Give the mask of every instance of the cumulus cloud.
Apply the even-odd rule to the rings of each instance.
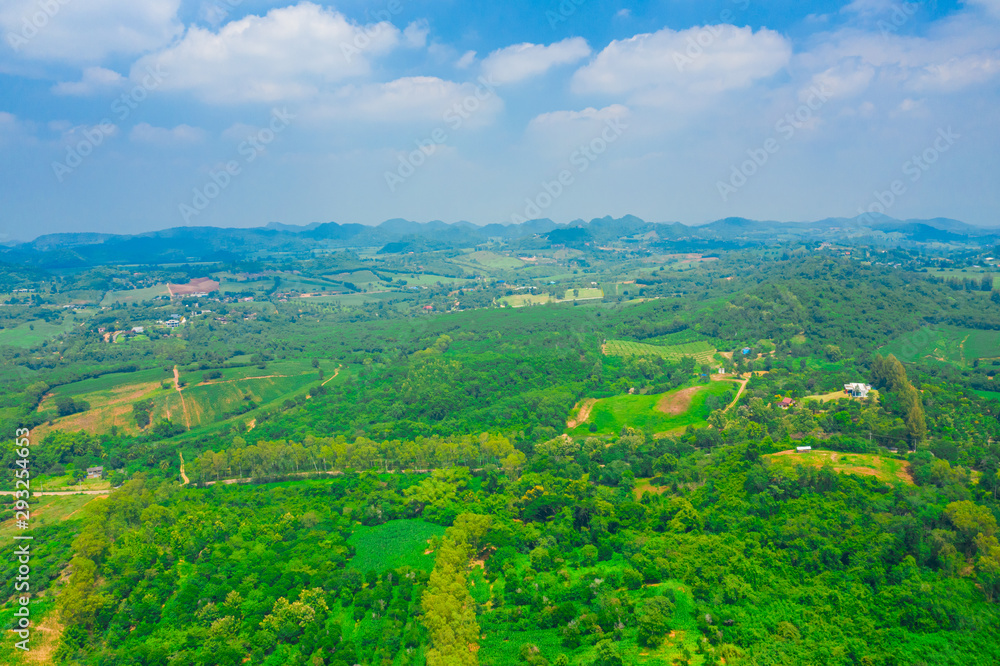
[[[480,84],[454,82],[435,77],[419,76],[401,78],[390,82],[345,86],[322,98],[319,104],[305,113],[310,117],[327,119],[346,119],[390,123],[421,122],[425,121],[451,124],[456,122],[467,127],[479,126],[490,123],[503,107],[503,103],[493,90]]]
[[[100,67],[89,67],[84,69],[81,81],[71,82],[61,82],[52,87],[52,92],[57,95],[74,96],[87,96],[120,86],[125,82],[125,78],[117,72]]]
[[[142,75],[147,67],[160,68],[167,74],[162,90],[188,91],[206,101],[214,103],[271,102],[308,99],[330,84],[370,73],[370,58],[387,52],[399,45],[402,37],[398,28],[387,22],[364,26],[352,22],[339,13],[309,2],[272,10],[262,17],[252,15],[227,24],[217,31],[192,27],[179,42],[159,52],[140,59],[132,68],[133,77]],[[416,41],[420,29],[415,27],[408,38]]]
[[[584,38],[574,37],[547,46],[528,43],[513,45],[493,52],[483,61],[483,73],[490,79],[502,84],[514,83],[543,74],[553,67],[575,63],[591,54],[591,50]]]
[[[834,66],[816,74],[812,78],[808,87],[800,91],[799,98],[803,100],[813,93],[813,90],[821,90],[824,96],[839,98],[854,97],[864,92],[869,86],[875,74],[875,68],[870,64],[858,58],[848,58]]]
[[[129,135],[131,142],[163,146],[189,145],[199,143],[204,140],[206,133],[202,129],[183,124],[170,128],[156,127],[144,122],[133,127]]]
[[[111,55],[136,55],[165,45],[182,33],[183,27],[177,16],[181,0],[57,0],[43,5],[35,0],[6,0],[0,4],[0,31],[4,36],[5,47],[26,58],[75,62],[99,62]]]
[[[711,95],[733,89],[747,88],[758,80],[771,76],[788,64],[792,51],[789,41],[779,34],[767,29],[754,30],[723,24],[676,31],[666,28],[654,33],[640,34],[628,39],[612,41],[593,61],[576,72],[571,83],[575,92],[626,96],[635,104],[658,105],[689,102],[692,95]]]
[[[589,107],[580,111],[565,110],[540,114],[531,120],[529,127],[543,130],[554,126],[582,122],[604,122],[618,118],[628,117],[629,111],[627,107],[619,104],[615,104],[601,109]]]

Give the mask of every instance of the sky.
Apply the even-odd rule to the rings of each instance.
[[[562,1],[346,0],[337,4],[258,0],[3,0],[0,4],[0,242],[59,232],[135,233],[178,226],[244,227],[329,222],[375,224],[390,218],[508,224],[545,216],[558,222],[633,214],[650,221],[698,224],[729,216],[788,221],[848,217],[871,210],[902,219],[949,217],[984,226],[1000,226],[1000,0],[764,2],[760,0]]]

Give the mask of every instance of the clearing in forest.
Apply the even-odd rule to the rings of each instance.
[[[446,528],[418,519],[391,520],[378,526],[360,528],[353,533],[347,542],[355,548],[355,554],[350,563],[351,567],[364,573],[370,570],[380,572],[405,566],[429,571],[433,568],[435,556],[430,550],[428,542],[434,537],[442,537]]]
[[[868,476],[873,476],[885,482],[914,484],[909,468],[909,463],[905,461],[873,454],[846,453],[822,450],[816,450],[799,453],[793,449],[763,456],[773,465],[793,472],[798,465],[819,468],[829,464],[835,472]]]
[[[582,419],[580,412],[568,422],[567,429],[572,435],[583,436],[589,433],[604,434],[618,433],[626,426],[662,432],[685,428],[689,425],[704,425],[712,410],[725,407],[724,394],[735,393],[737,386],[730,382],[719,381],[659,394],[647,395],[622,395],[594,400],[586,417]]]

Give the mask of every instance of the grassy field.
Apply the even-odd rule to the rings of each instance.
[[[1000,358],[1000,331],[962,328],[944,325],[931,326],[903,335],[879,349],[883,355],[891,353],[904,362],[933,359],[962,366],[969,365],[976,359],[991,359]]]
[[[574,435],[584,436],[590,432],[601,434],[618,433],[625,425],[642,429],[651,428],[658,432],[665,432],[684,428],[690,425],[703,425],[711,412],[705,402],[709,395],[721,396],[728,391],[735,391],[739,388],[735,382],[719,381],[660,394],[648,395],[623,395],[597,400],[591,408],[588,418],[568,432]],[[595,430],[591,430],[591,425],[597,426]]]
[[[819,468],[829,464],[835,472],[876,477],[883,481],[891,483],[913,483],[907,462],[873,454],[864,454],[844,453],[820,450],[798,453],[793,450],[764,456],[772,465],[792,471],[799,466],[806,466]]]
[[[487,251],[476,251],[466,254],[460,255],[449,260],[451,263],[476,269],[486,268],[499,269],[512,269],[519,268],[525,265],[523,261],[514,257],[510,257]]]
[[[95,495],[68,495],[64,496],[40,496],[37,504],[31,504],[30,511],[30,524],[32,529],[36,529],[66,520],[72,517],[82,517],[81,509],[91,502],[103,501],[103,496]],[[15,527],[14,517],[0,524],[0,538],[6,542],[16,533],[23,533]]]
[[[373,570],[379,572],[404,566],[430,571],[434,564],[434,553],[425,553],[429,548],[428,542],[432,537],[444,535],[445,528],[419,519],[407,519],[390,521],[379,526],[359,528],[347,541],[357,549],[349,565],[362,572]]]
[[[0,345],[6,345],[23,348],[33,347],[60,334],[69,332],[81,323],[87,320],[93,314],[93,310],[82,310],[78,312],[67,311],[62,321],[58,323],[50,323],[43,320],[37,320],[23,323],[14,328],[6,328],[0,331]]]
[[[106,293],[101,303],[102,306],[110,306],[117,302],[125,304],[132,303],[139,303],[145,301],[151,300],[158,296],[165,296],[169,297],[169,292],[165,283],[145,288],[137,289],[110,291]]]
[[[820,394],[807,396],[796,401],[800,404],[804,404],[808,400],[812,400],[823,403],[843,399],[853,399],[842,390],[824,394]],[[878,401],[878,390],[871,390],[868,397],[876,401]]]
[[[660,356],[673,361],[678,361],[684,356],[692,356],[698,364],[711,363],[717,350],[707,342],[699,341],[667,346],[653,345],[630,341],[614,340],[608,340],[603,350],[606,355],[613,356]]]
[[[540,305],[552,302],[551,296],[546,293],[541,294],[516,294],[504,297],[501,301],[512,307],[522,307],[528,305]]]

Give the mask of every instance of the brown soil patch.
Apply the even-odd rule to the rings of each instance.
[[[669,415],[679,415],[685,413],[690,406],[691,401],[695,393],[699,391],[702,387],[690,387],[665,396],[656,404],[656,409],[662,413]]]
[[[587,421],[593,408],[597,401],[597,399],[590,398],[579,403],[579,409],[577,412],[575,417],[571,417],[567,422],[567,428],[572,429]]]
[[[204,292],[208,293],[218,290],[220,286],[218,282],[209,278],[196,278],[185,284],[168,284],[167,286],[170,296],[190,294]]]
[[[25,654],[25,658],[28,663],[50,664],[55,663],[54,654],[59,645],[63,627],[57,618],[58,612],[53,608],[46,616],[42,623],[36,627],[32,633],[31,649]]]

